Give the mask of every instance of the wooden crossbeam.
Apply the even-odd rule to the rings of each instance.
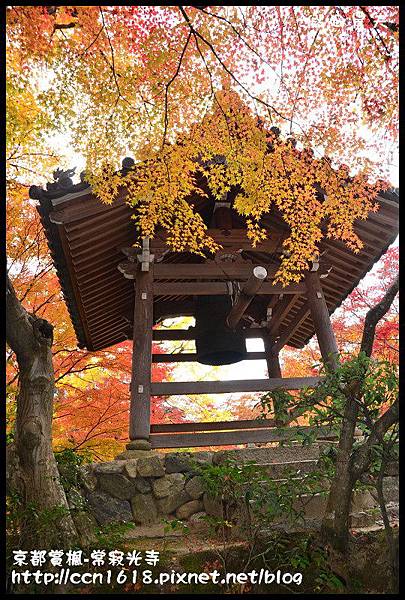
[[[241,281],[246,281],[251,274],[254,266],[250,263],[228,263],[220,264],[212,262],[199,264],[187,263],[166,263],[156,264],[154,268],[155,273],[154,280],[165,280],[194,279],[198,280],[205,279],[212,280],[217,279]],[[127,279],[134,279],[136,275],[137,264],[131,260],[120,262],[117,268]],[[266,266],[267,273],[266,280],[271,281],[274,277],[279,267],[270,265]]]
[[[226,282],[174,282],[164,283],[154,282],[154,296],[177,296],[200,295],[224,295],[229,294],[229,289]],[[280,284],[273,284],[266,281],[256,293],[260,295],[285,294],[304,294],[306,291],[305,285],[301,283],[291,285],[284,287]]]
[[[200,433],[191,433],[165,434],[151,433],[150,438],[150,442],[153,448],[170,448],[205,447],[223,445],[235,445],[256,442],[263,443],[285,441],[297,439],[300,432],[305,433],[315,433],[317,439],[336,440],[338,436],[328,428],[310,427],[291,427],[282,430],[274,428],[251,430],[227,431],[220,432],[216,431]]]
[[[299,378],[279,378],[255,380],[208,381],[170,382],[155,382],[151,384],[151,394],[156,396],[161,395],[177,395],[186,394],[191,395],[200,394],[246,392],[263,392],[277,389],[296,390],[308,387],[315,387],[322,379],[318,377],[303,377]]]
[[[277,421],[272,419],[259,419],[255,420],[224,421],[216,422],[198,422],[186,423],[154,424],[151,425],[151,433],[175,433],[201,431],[209,431],[255,429],[259,429],[275,427],[277,426]]]
[[[195,340],[195,329],[192,327],[186,330],[184,329],[153,329],[153,341],[178,341]],[[264,328],[251,328],[249,329],[244,329],[243,332],[246,338],[260,338],[263,336]]]
[[[169,263],[165,264],[155,264],[155,280],[164,279],[220,279],[247,280],[251,274],[254,266],[250,263],[224,263],[222,264],[212,263],[192,264],[186,263]],[[266,280],[268,281],[274,278],[278,268],[277,266],[265,265],[267,271]]]
[[[169,363],[192,362],[197,362],[197,353],[181,353],[161,354],[157,353],[152,355],[152,363]],[[243,360],[261,360],[266,358],[266,352],[248,352]]]

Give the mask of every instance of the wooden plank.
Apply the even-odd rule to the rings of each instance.
[[[310,272],[306,277],[307,295],[308,305],[311,311],[311,315],[318,341],[323,360],[327,364],[335,370],[338,365],[338,361],[337,357],[339,352],[331,322],[328,309],[322,287],[318,276],[316,272]]]
[[[130,440],[139,439],[148,439],[150,431],[150,414],[152,347],[153,307],[153,263],[147,271],[143,271],[139,268],[135,285],[135,295],[133,329],[133,345],[131,391],[130,417],[129,436]]]
[[[152,363],[169,363],[192,362],[197,362],[197,353],[183,353],[161,354],[156,353],[152,355]],[[248,352],[246,356],[243,360],[263,360],[267,358],[265,352]]]
[[[117,272],[116,266],[114,264],[104,263],[99,266],[95,266],[90,269],[82,270],[80,265],[75,268],[76,278],[79,284],[85,284],[89,282],[96,281],[104,280],[105,276],[109,276],[113,275],[117,282],[121,282],[122,279]]]
[[[225,295],[229,294],[229,289],[226,282],[173,282],[169,283],[154,283],[154,294],[157,296],[176,296],[199,295]],[[304,283],[291,284],[285,287],[280,284],[274,284],[267,282],[262,284],[261,288],[256,293],[260,295],[285,294],[304,294],[306,290]]]
[[[300,378],[281,378],[258,380],[205,381],[173,382],[156,382],[151,384],[151,391],[152,395],[177,395],[184,394],[188,395],[216,393],[249,392],[270,391],[276,389],[295,390],[307,387],[315,387],[322,379],[318,377],[302,377]]]
[[[311,427],[291,427],[283,430],[275,428],[252,430],[226,431],[217,432],[166,434],[151,433],[150,438],[152,448],[174,448],[205,447],[223,445],[235,445],[256,442],[262,443],[294,440],[298,437],[300,432],[307,433],[315,433],[317,439],[335,440],[338,437],[329,428]]]
[[[79,288],[82,294],[83,303],[92,304],[103,307],[107,300],[116,298],[115,299],[117,303],[123,295],[129,296],[131,292],[131,285],[123,280],[116,282],[117,285],[112,284],[108,286],[102,285],[102,289],[98,290],[88,291],[85,284],[80,284]],[[104,283],[102,279],[99,281]],[[132,295],[133,297],[133,290]]]
[[[186,330],[182,329],[153,329],[153,340],[158,341],[176,341],[195,340],[195,329],[192,327]],[[263,336],[264,330],[263,328],[252,328],[242,330],[247,338],[260,338]]]
[[[272,419],[259,419],[255,420],[224,421],[214,422],[201,422],[185,423],[155,424],[151,425],[151,433],[175,433],[201,431],[239,430],[250,429],[259,429],[277,427],[277,422]]]
[[[113,298],[106,302],[95,303],[87,302],[82,304],[85,306],[86,314],[86,318],[90,318],[90,316],[117,314],[119,315],[122,308],[127,306],[131,306],[133,299],[133,294],[127,295],[122,295],[118,298]]]

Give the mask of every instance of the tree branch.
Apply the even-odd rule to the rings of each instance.
[[[352,459],[352,471],[353,477],[357,480],[370,464],[373,447],[378,444],[388,430],[399,421],[399,401],[398,397],[391,406],[376,422],[367,440],[358,448],[354,451]]]
[[[375,334],[375,330],[378,323],[388,311],[394,300],[399,288],[399,277],[397,276],[394,281],[388,289],[381,301],[368,311],[365,321],[360,351],[364,352],[367,356],[371,356]]]

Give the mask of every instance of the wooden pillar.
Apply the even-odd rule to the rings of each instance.
[[[271,331],[264,334],[263,337],[266,359],[268,375],[269,379],[282,377],[279,355],[279,351],[273,350],[274,342],[276,335],[276,331]],[[288,408],[279,406],[274,402],[273,408],[274,414],[281,418],[283,420],[288,418]]]
[[[135,297],[133,327],[133,346],[130,413],[129,434],[130,440],[148,440],[150,433],[150,405],[151,383],[152,347],[153,307],[153,264],[149,264],[149,270],[142,270],[142,264],[138,264],[135,280]]]
[[[279,333],[279,326],[282,319],[283,310],[282,309],[287,301],[286,299],[283,303],[282,296],[278,296],[277,302],[274,302],[276,308],[270,306],[272,313],[268,326],[263,336],[263,340],[264,344],[268,374],[269,379],[282,377],[279,355],[279,350],[275,350],[274,347],[275,340]],[[288,411],[287,407],[282,407],[275,401],[273,401],[273,409],[274,415],[287,419],[288,415]]]
[[[263,336],[266,358],[268,374],[268,378],[281,378],[281,370],[279,358],[279,352],[272,349],[274,342],[274,337],[269,335],[264,334]]]
[[[328,309],[320,281],[319,277],[317,272],[310,272],[306,278],[307,297],[313,323],[317,337],[323,361],[327,364],[334,370],[338,367],[338,349],[330,318]]]

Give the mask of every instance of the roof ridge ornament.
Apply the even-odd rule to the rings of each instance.
[[[76,166],[71,169],[62,170],[58,168],[53,172],[53,176],[54,182],[47,182],[46,187],[47,191],[56,191],[60,189],[65,190],[70,188],[73,184],[73,180],[71,179],[74,175],[76,170]]]
[[[66,194],[80,191],[90,186],[86,179],[86,172],[82,171],[80,174],[80,183],[74,184],[72,178],[76,173],[76,166],[65,170],[58,168],[52,173],[53,181],[46,183],[45,188],[33,185],[29,190],[29,197],[32,199],[40,200],[48,197],[52,199],[66,195]]]

